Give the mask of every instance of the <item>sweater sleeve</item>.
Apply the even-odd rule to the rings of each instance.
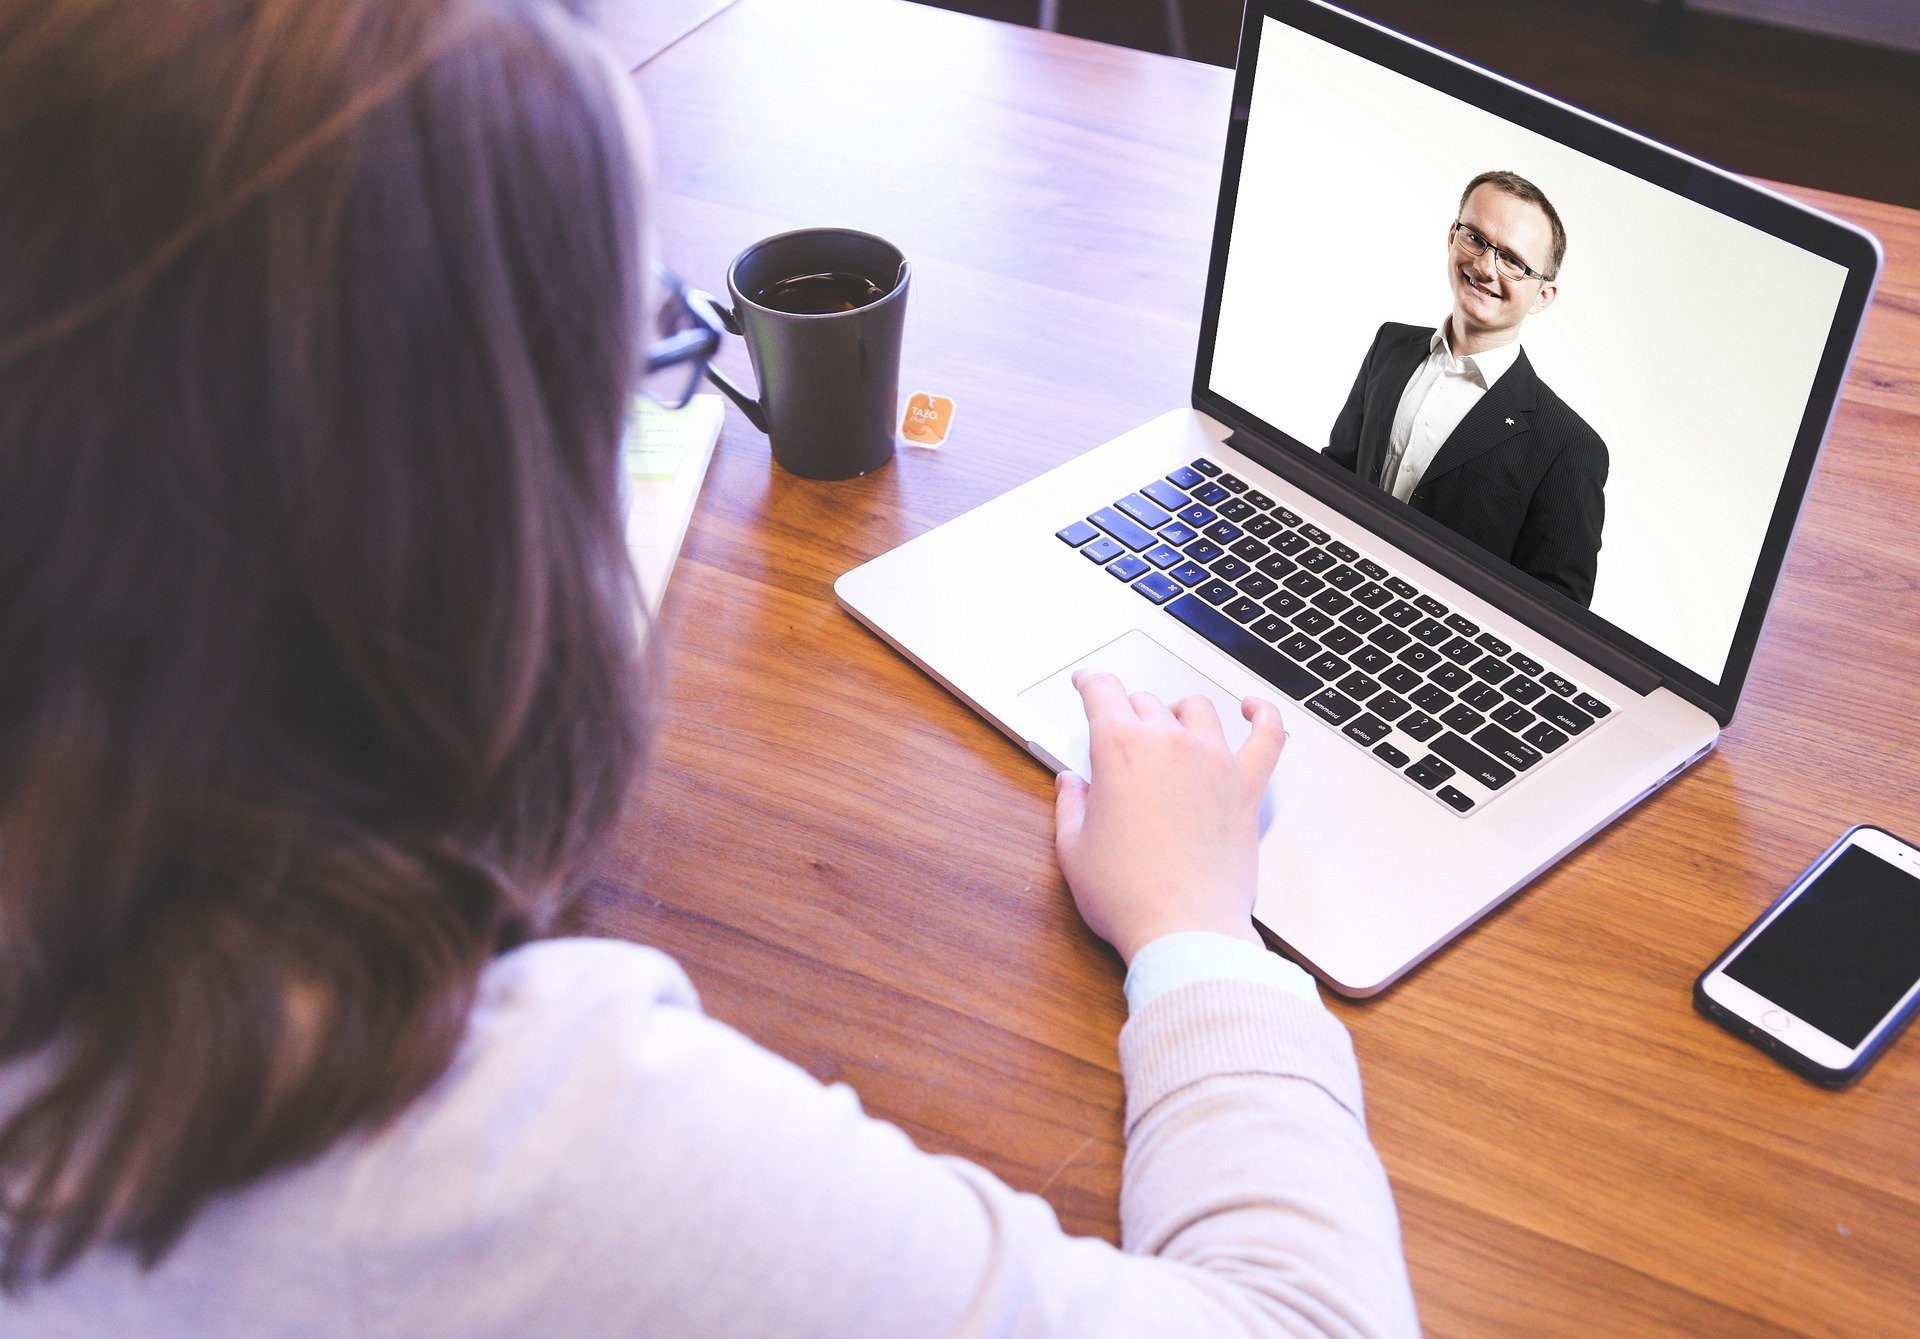
[[[898,1128],[864,1115],[849,1088],[825,1085],[699,1012],[689,992],[653,997],[584,971],[577,960],[544,994],[573,1002],[501,1055],[491,1077],[484,1057],[445,1095],[411,1124],[397,1168],[378,1175],[382,1296],[374,1308],[405,1326],[408,1297],[430,1296],[448,1332],[692,1335],[1412,1334],[1417,1330],[1389,1188],[1362,1125],[1357,1073],[1344,1029],[1324,1009],[1269,985],[1215,980],[1174,988],[1134,1015],[1121,1037],[1128,1137],[1121,1205],[1124,1248],[1064,1233],[1050,1207],[964,1160],[922,1153]],[[444,1120],[449,1097],[467,1114]]]

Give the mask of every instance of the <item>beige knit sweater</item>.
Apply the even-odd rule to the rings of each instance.
[[[685,974],[661,952],[614,941],[557,940],[520,948],[488,968],[460,1057],[441,1082],[393,1125],[217,1203],[151,1273],[120,1252],[97,1251],[53,1282],[0,1304],[0,1335],[667,1336],[1413,1334],[1417,1329],[1389,1187],[1364,1131],[1358,1076],[1345,1029],[1318,1007],[1272,986],[1219,980],[1183,985],[1144,1005],[1119,1038],[1127,1101],[1121,1248],[1064,1234],[1047,1204],[958,1159],[924,1154],[898,1129],[864,1115],[850,1089],[826,1086],[701,1012]],[[0,1074],[0,1105],[21,1099],[24,1073]]]

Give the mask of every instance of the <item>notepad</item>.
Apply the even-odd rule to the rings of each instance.
[[[622,448],[629,548],[649,613],[658,613],[684,539],[722,427],[724,403],[718,394],[697,395],[682,409],[668,410],[644,400],[637,401]]]

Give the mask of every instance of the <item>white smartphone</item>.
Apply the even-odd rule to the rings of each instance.
[[[1843,1087],[1859,1077],[1920,1006],[1920,849],[1880,829],[1862,824],[1847,831],[1697,980],[1694,999],[1700,1011],[1802,1075],[1828,1086]]]

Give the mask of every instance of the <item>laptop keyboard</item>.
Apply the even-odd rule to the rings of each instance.
[[[1199,458],[1057,532],[1058,538],[1339,731],[1342,736],[1457,813],[1468,813],[1566,749],[1612,710],[1609,703],[1457,612],[1343,539],[1302,518],[1211,461]]]

